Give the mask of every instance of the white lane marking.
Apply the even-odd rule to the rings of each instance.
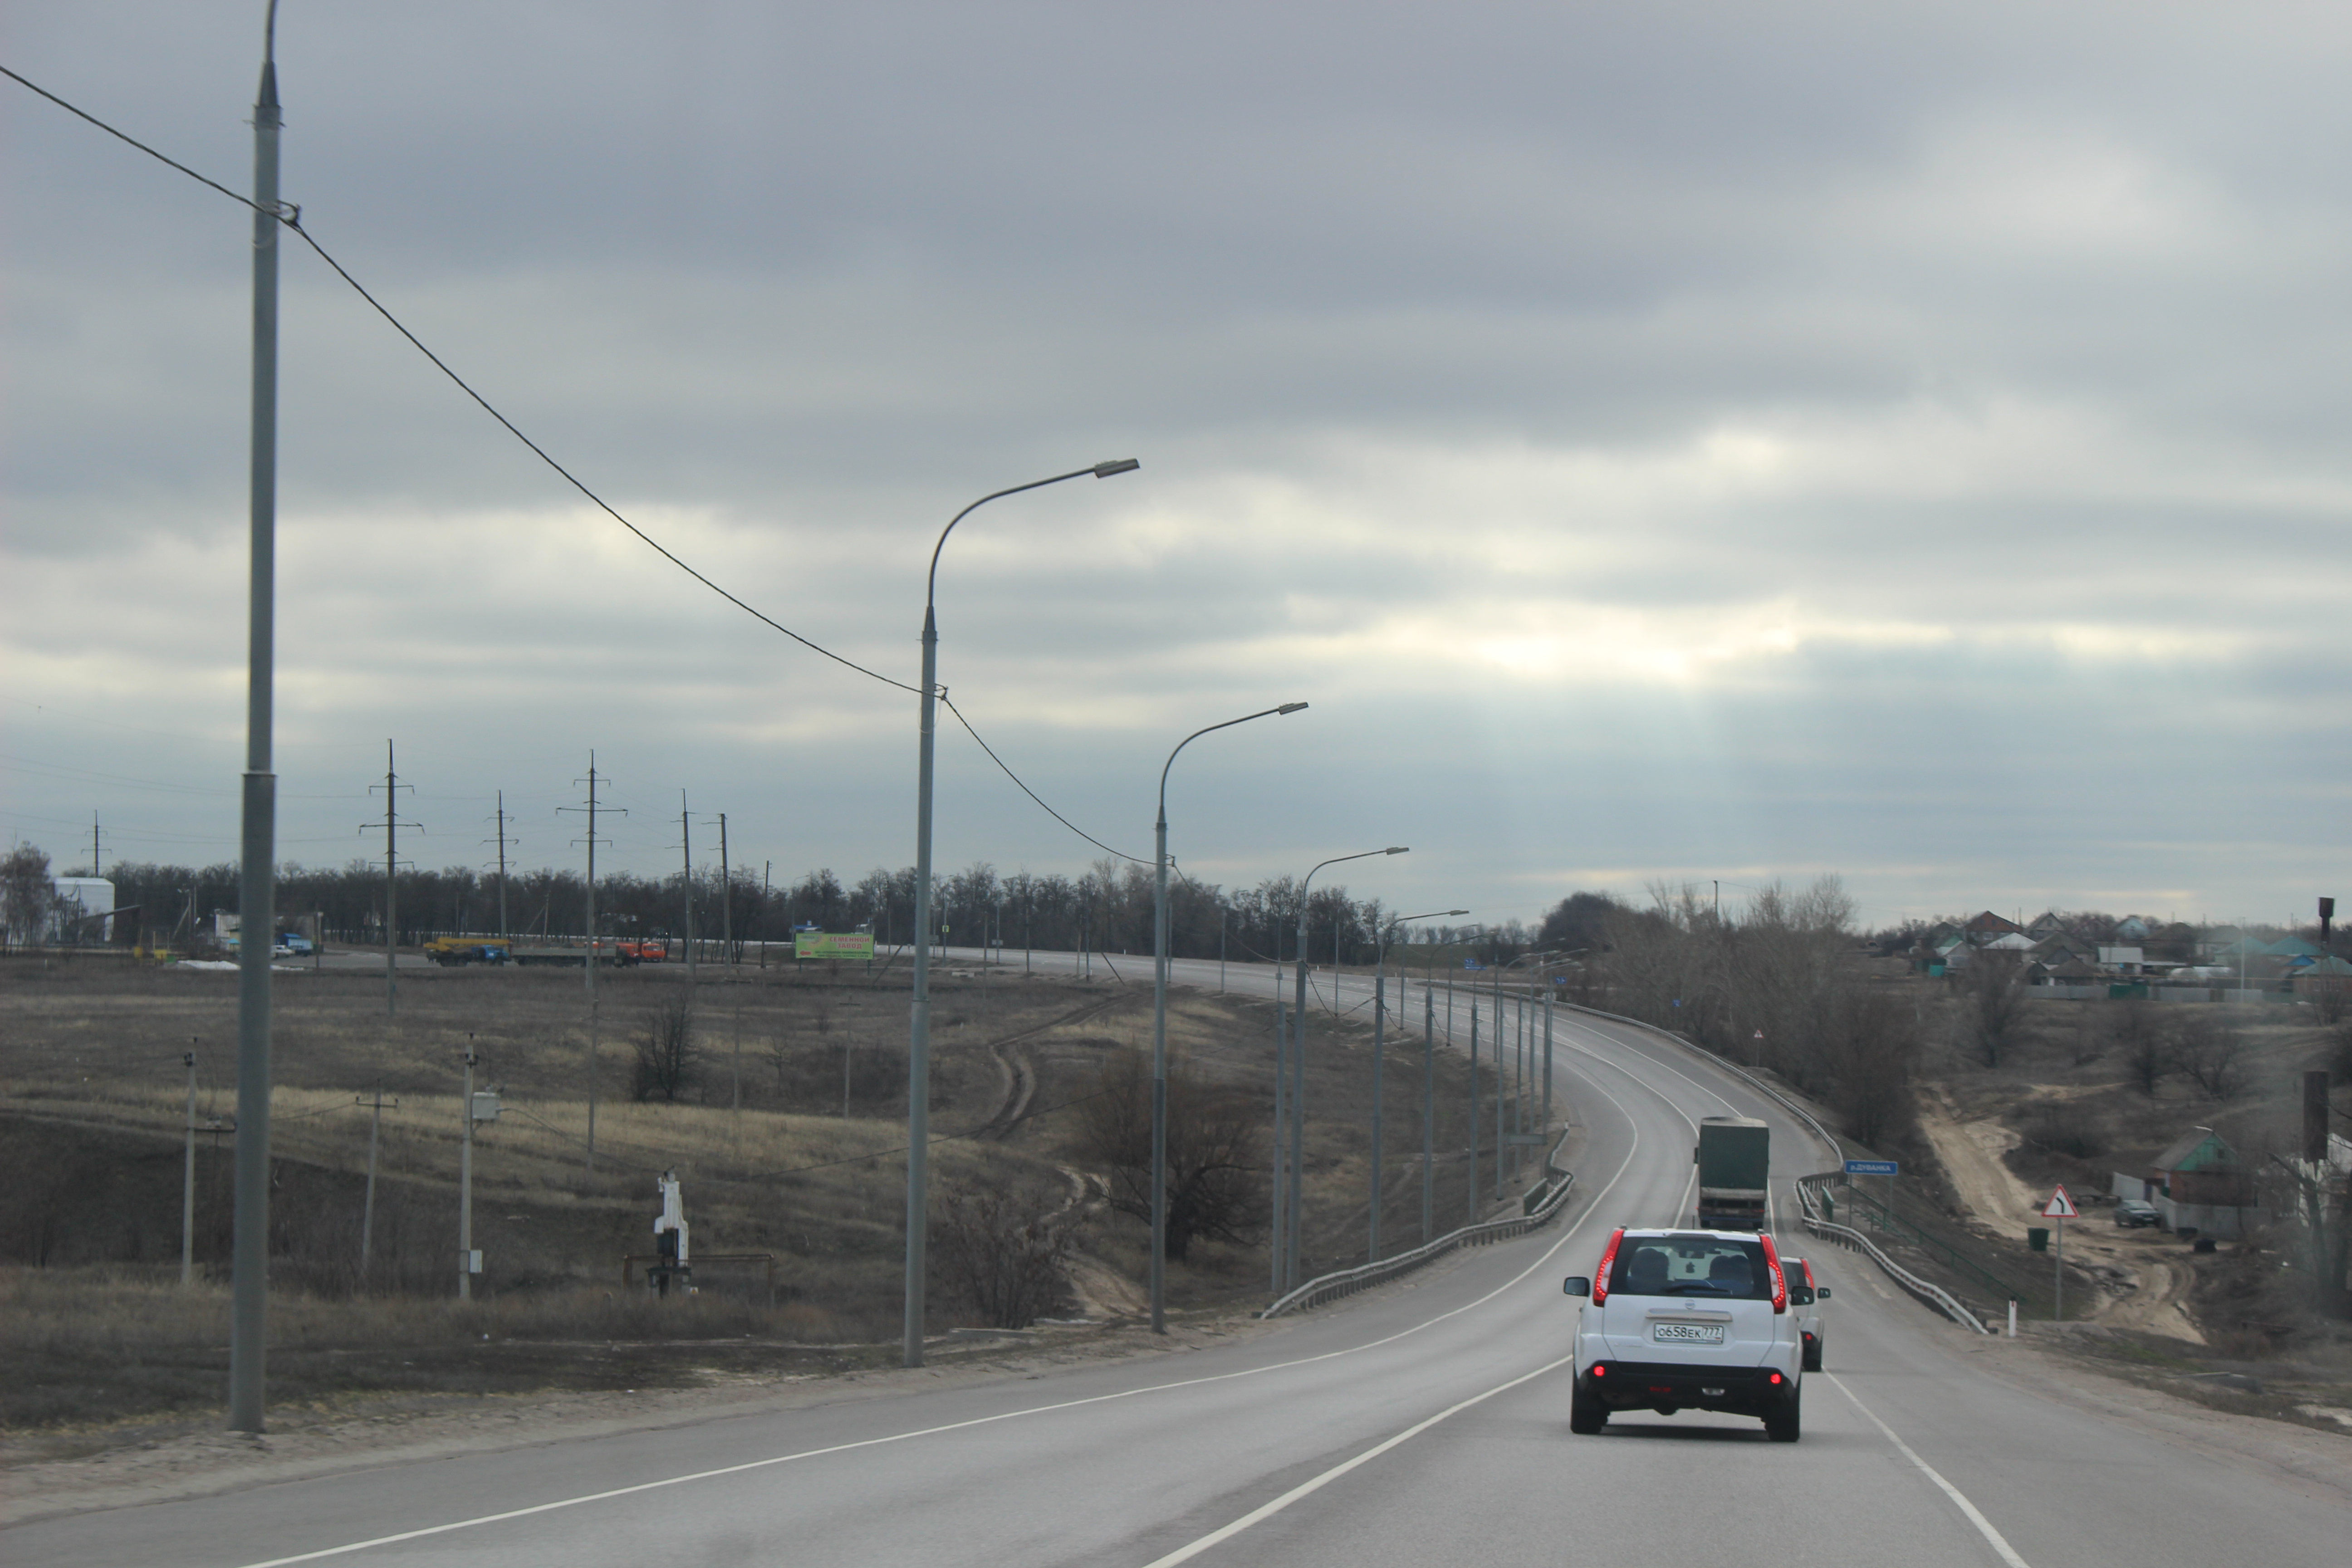
[[[887,1445],[1030,1416],[1163,1392],[1234,1380],[1345,1357],[1391,1343],[1491,1301],[1544,1267],[1576,1234],[1579,1226],[1568,1226],[1553,1245],[1516,1276],[1477,1299],[1388,1336],[1359,1345],[1264,1366],[1061,1402],[704,1470],[249,1563],[243,1568],[280,1568],[635,1494],[779,1466],[796,1461]],[[1588,1215],[1631,1168],[1639,1147],[1639,1133],[1628,1113],[1626,1121],[1634,1137],[1616,1173],[1587,1205]],[[1623,1104],[1601,1089],[1601,1092],[1623,1112]]]
[[[1407,1428],[1216,1530],[1147,1564],[1145,1568],[1172,1568],[1243,1532],[1351,1471],[1394,1448],[1464,1410],[1574,1362],[1572,1353],[1462,1401]]]
[[[1963,1493],[1927,1462],[1884,1421],[1860,1401],[1853,1392],[1835,1376],[1825,1373],[1817,1374],[1828,1378],[1864,1415],[1875,1425],[1893,1445],[1952,1500],[2009,1568],[2031,1568],[1988,1518]]]

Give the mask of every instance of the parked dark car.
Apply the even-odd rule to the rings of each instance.
[[[2118,1200],[2116,1209],[2116,1224],[2121,1227],[2131,1228],[2161,1226],[2162,1215],[2153,1204],[2142,1199],[2123,1198]]]

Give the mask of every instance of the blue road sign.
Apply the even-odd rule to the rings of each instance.
[[[1845,1174],[1853,1175],[1896,1176],[1899,1173],[1899,1163],[1892,1161],[1849,1160],[1844,1163]]]

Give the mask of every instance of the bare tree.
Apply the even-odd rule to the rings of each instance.
[[[1050,1184],[1032,1183],[999,1188],[966,1181],[947,1184],[933,1228],[933,1253],[942,1279],[987,1326],[1024,1329],[1061,1302],[1066,1291],[1065,1268],[1073,1246],[1062,1215],[1067,1205],[1058,1202]]]
[[[2172,1047],[2168,1032],[2150,1003],[2135,999],[2115,1003],[2113,1031],[2128,1079],[2145,1096],[2153,1097],[2161,1080],[2174,1068]]]
[[[2232,1020],[2204,1015],[2191,1018],[2182,1031],[2174,1057],[2179,1068],[2212,1100],[2230,1100],[2242,1086],[2243,1034]]]
[[[1260,1115],[1241,1091],[1206,1081],[1171,1053],[1167,1081],[1166,1258],[1181,1260],[1196,1237],[1244,1242],[1254,1233],[1264,1167],[1258,1152]],[[1110,1170],[1112,1204],[1118,1211],[1148,1219],[1150,1215],[1152,1083],[1148,1056],[1139,1049],[1125,1048],[1113,1053],[1101,1067],[1098,1093],[1083,1104],[1081,1136],[1086,1155]]]
[[[641,1020],[643,1032],[636,1040],[632,1088],[634,1099],[643,1103],[656,1096],[673,1103],[695,1078],[698,1053],[693,1037],[691,1005],[684,995],[667,1000],[647,1010]]]
[[[1960,1023],[1968,1042],[1987,1068],[1998,1068],[2010,1049],[2021,1023],[2026,993],[2023,966],[2009,954],[1977,951],[1960,975],[1959,987],[1964,1004]]]
[[[1841,991],[1818,1042],[1818,1062],[1828,1080],[1828,1098],[1848,1134],[1865,1145],[1883,1146],[1889,1136],[1907,1131],[1914,1114],[1913,1080],[1921,1043],[1916,1011],[1895,994],[1856,986]]]

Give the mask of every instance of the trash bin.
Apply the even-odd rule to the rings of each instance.
[[[2046,1227],[2029,1227],[2027,1237],[2030,1250],[2036,1252],[2046,1252],[2049,1248],[2051,1231]]]

